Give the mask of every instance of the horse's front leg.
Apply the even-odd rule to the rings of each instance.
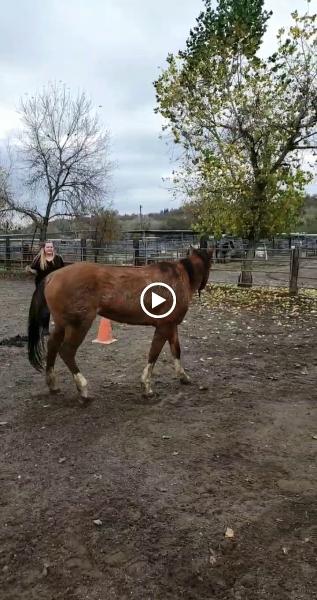
[[[144,387],[144,393],[147,397],[153,395],[153,391],[151,386],[151,382],[152,374],[154,366],[165,343],[167,339],[166,331],[162,328],[156,328],[152,341],[149,353],[148,362],[146,366],[143,371],[141,379],[142,383]]]
[[[181,354],[177,325],[172,325],[169,331],[168,339],[170,346],[171,352],[174,359],[174,365],[176,374],[179,379],[181,383],[187,384],[191,383],[190,378],[182,367],[180,358]]]

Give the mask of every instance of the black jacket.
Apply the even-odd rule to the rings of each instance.
[[[36,271],[35,282],[36,286],[50,273],[60,268],[64,267],[64,262],[61,256],[56,254],[53,260],[47,262],[46,268],[43,271],[40,266],[40,258],[39,256],[35,258],[30,266],[30,268]]]

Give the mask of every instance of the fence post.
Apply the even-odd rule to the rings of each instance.
[[[140,264],[139,256],[140,254],[140,240],[138,239],[133,239],[134,257],[134,265],[137,266]]]
[[[144,241],[144,245],[145,257],[145,264],[148,264],[148,257],[147,244],[147,240],[145,237]]]
[[[11,255],[10,238],[11,237],[7,236],[5,238],[5,268],[8,270],[10,270],[11,266]]]
[[[86,261],[87,259],[87,245],[86,240],[85,238],[81,238],[81,261]]]
[[[290,272],[289,291],[290,295],[297,295],[298,291],[298,284],[299,262],[299,248],[297,247],[292,247],[291,249],[290,266]]]

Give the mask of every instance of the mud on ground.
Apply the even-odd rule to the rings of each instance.
[[[231,600],[310,600],[317,598],[316,563],[317,504],[316,499],[317,400],[316,315],[274,319],[271,314],[242,309],[233,313],[227,308],[210,308],[198,303],[192,307],[181,329],[183,359],[194,384],[184,387],[175,380],[167,347],[156,369],[155,388],[159,395],[151,404],[141,398],[139,379],[146,357],[152,333],[151,329],[114,325],[117,343],[107,347],[90,344],[97,329],[93,327],[78,354],[83,373],[88,377],[94,401],[84,409],[78,405],[73,382],[60,361],[57,368],[62,391],[57,397],[48,395],[42,375],[35,372],[27,362],[25,347],[0,346],[0,444],[1,448],[0,525],[0,595],[2,600]],[[25,334],[26,315],[33,286],[25,282],[0,281],[0,339]],[[231,539],[224,535],[228,527],[234,531]]]

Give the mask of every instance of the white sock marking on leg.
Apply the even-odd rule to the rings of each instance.
[[[180,359],[174,359],[174,363],[176,375],[183,381],[185,381],[189,382],[190,380],[189,376],[186,373],[181,364],[181,363]]]
[[[74,379],[76,386],[82,397],[87,398],[88,394],[87,385],[87,381],[83,375],[81,374],[83,373],[78,372],[78,373],[74,375]]]
[[[154,366],[154,364],[152,363],[148,363],[144,369],[142,375],[141,380],[144,385],[146,393],[152,393],[151,384],[151,378]]]
[[[57,389],[56,382],[56,378],[55,373],[53,368],[52,368],[48,370],[46,374],[46,381],[48,386],[51,391],[53,391]]]

